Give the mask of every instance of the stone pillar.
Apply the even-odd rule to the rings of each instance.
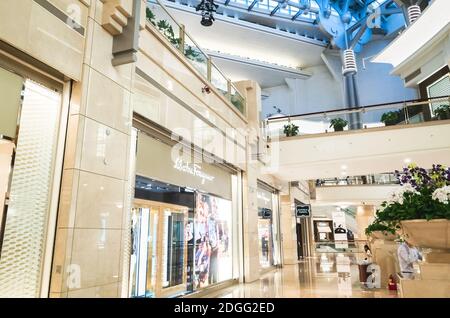
[[[296,264],[298,259],[297,248],[296,226],[293,208],[293,203],[291,199],[291,195],[289,194],[287,195],[281,195],[280,228],[281,226],[282,244],[282,253],[283,251],[282,259],[283,265]]]
[[[373,205],[363,205],[357,207],[356,216],[357,229],[358,239],[361,240],[366,240],[368,239],[366,235],[365,234],[365,230],[372,220],[374,218],[375,208]]]
[[[50,297],[121,297],[122,283],[127,281],[126,268],[127,261],[122,255],[128,241],[127,220],[130,202],[129,189],[129,153],[132,116],[131,91],[134,69],[134,63],[113,67],[112,62],[113,35],[102,26],[105,18],[103,14],[104,6],[109,2],[102,0],[91,0],[88,21],[82,80],[73,84],[61,190],[61,197],[58,218],[51,282]]]
[[[261,107],[261,90],[258,84],[253,81],[243,81],[235,83],[236,88],[239,90],[246,100],[247,106],[247,113],[250,131],[247,135],[247,157],[246,170],[243,176],[243,226],[244,260],[244,281],[247,283],[260,279],[259,245],[258,234],[258,217],[257,194],[257,180],[260,173],[258,160],[252,156],[252,149],[256,149],[257,137],[261,137],[259,127],[259,118]]]

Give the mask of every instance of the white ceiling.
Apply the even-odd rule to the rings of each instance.
[[[421,126],[407,126],[403,128],[383,129],[373,129],[354,131],[345,134],[331,133],[318,135],[314,137],[300,138],[293,137],[271,144],[271,149],[275,154],[279,154],[279,158],[272,156],[275,170],[270,170],[279,178],[291,181],[359,175],[374,173],[392,172],[405,166],[405,158],[425,168],[431,168],[431,164],[438,163],[450,166],[450,124],[436,124]]]
[[[186,30],[201,47],[208,50],[221,52],[229,54],[282,65],[292,67],[306,67],[323,64],[320,55],[326,46],[323,42],[310,39],[303,40],[298,36],[274,29],[259,26],[248,22],[221,16],[217,16],[214,24],[210,27],[203,27],[200,23],[200,16],[194,12],[188,12],[185,10],[194,9],[183,7],[184,10],[169,8],[169,10],[178,22],[186,25]],[[158,19],[158,13],[156,8],[154,8],[155,13]],[[222,70],[227,74],[227,69]]]
[[[398,37],[377,56],[372,61],[376,63],[388,63],[396,67],[404,62],[416,52],[429,46],[435,39],[437,34],[446,29],[450,30],[450,1],[446,0],[438,0],[440,1],[435,1],[426,9],[418,20],[411,25]]]
[[[248,80],[253,80],[259,83],[262,88],[265,88],[286,85],[285,78],[302,79],[306,79],[308,73],[270,65],[266,63],[256,63],[251,61],[247,61],[230,56],[222,55],[216,55],[212,54],[214,63],[233,81]]]
[[[318,206],[339,205],[362,205],[366,204],[373,205],[377,205],[386,200],[392,192],[394,192],[400,185],[364,185],[358,186],[354,186],[324,186],[316,188],[316,199],[311,201],[311,203]]]

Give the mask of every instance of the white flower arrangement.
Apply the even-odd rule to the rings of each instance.
[[[432,195],[432,199],[440,202],[445,204],[449,204],[450,200],[450,186],[445,186],[435,190]]]
[[[396,203],[403,204],[404,202],[404,195],[405,193],[409,193],[420,194],[411,184],[404,184],[398,189],[392,193],[389,202],[392,203]]]

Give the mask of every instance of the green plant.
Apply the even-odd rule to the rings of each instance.
[[[390,111],[383,114],[382,115],[380,121],[384,123],[386,126],[393,125],[394,125],[399,122],[400,115],[400,111]]]
[[[284,125],[284,132],[287,137],[294,136],[298,135],[299,128],[298,126],[294,124],[289,122],[288,124]]]
[[[235,95],[231,95],[231,103],[242,113],[244,113],[244,101],[237,94]]]
[[[448,105],[441,105],[434,109],[434,114],[438,119],[442,120],[446,119],[450,119],[450,106]]]
[[[446,219],[450,220],[450,206],[449,202],[450,198],[450,169],[439,164],[433,165],[429,171],[412,164],[400,171],[395,171],[395,174],[401,185],[399,189],[391,195],[390,200],[383,202],[376,213],[375,223],[380,223],[392,229],[398,229],[402,220],[423,219],[429,220],[434,219]]]
[[[365,234],[368,236],[373,232],[377,231],[381,231],[384,234],[395,234],[396,230],[396,228],[388,225],[388,224],[383,223],[378,220],[376,220],[376,221],[369,225],[365,230]]]
[[[185,56],[189,59],[193,61],[196,61],[201,63],[205,61],[202,54],[201,54],[195,49],[191,46],[190,45],[186,45],[185,54]]]
[[[335,118],[330,121],[330,128],[333,127],[335,131],[343,131],[344,128],[348,125],[348,121],[344,119],[340,118]]]
[[[147,7],[146,10],[146,16],[147,20],[155,26],[156,26],[156,22],[155,20],[156,18],[153,12]]]

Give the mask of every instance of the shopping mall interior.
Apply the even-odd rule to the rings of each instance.
[[[0,280],[0,298],[450,298],[450,0],[0,0]]]

